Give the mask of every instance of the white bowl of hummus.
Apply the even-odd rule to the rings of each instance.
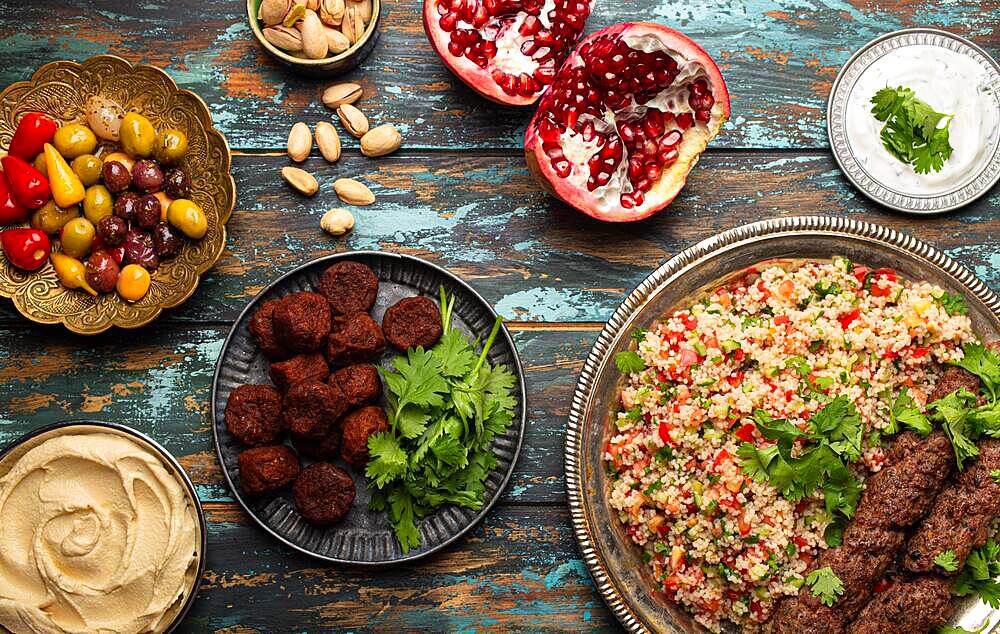
[[[204,571],[207,533],[202,507],[190,481],[177,461],[155,441],[123,425],[91,421],[60,423],[36,430],[9,445],[0,455],[0,601],[0,631],[23,632],[135,634],[170,631],[183,620],[193,602]]]

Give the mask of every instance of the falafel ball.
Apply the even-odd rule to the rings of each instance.
[[[240,453],[238,459],[240,487],[248,495],[254,496],[277,490],[286,486],[295,480],[300,472],[300,464],[297,456],[290,448],[284,445],[275,445],[248,449]]]
[[[273,320],[273,313],[281,300],[269,300],[262,303],[252,316],[249,322],[248,328],[263,355],[269,359],[273,360],[286,358],[290,356],[287,350],[278,341],[274,331]]]
[[[271,363],[269,374],[275,385],[282,391],[286,391],[295,384],[306,381],[325,381],[329,376],[329,367],[323,355],[318,352],[296,356],[286,361]]]
[[[282,417],[284,425],[294,433],[311,438],[319,439],[325,436],[333,425],[343,414],[347,408],[345,397],[338,387],[315,381],[294,384],[285,395]]]
[[[318,283],[319,291],[329,302],[332,312],[336,315],[347,315],[360,312],[368,312],[373,306],[377,297],[379,281],[371,268],[364,264],[352,261],[344,261],[334,264],[322,273]]]
[[[328,337],[326,354],[328,361],[334,366],[343,366],[361,362],[371,361],[379,357],[385,351],[385,341],[381,328],[367,313],[358,313],[343,321],[342,326]]]
[[[349,511],[356,495],[355,483],[347,472],[327,462],[317,462],[304,469],[296,480],[293,486],[293,495],[296,506],[305,520],[315,525],[331,525],[342,519]]]
[[[429,348],[439,341],[442,334],[441,312],[436,303],[424,296],[403,298],[388,309],[383,317],[382,326],[385,338],[392,345],[401,350],[418,347]]]
[[[354,411],[347,415],[341,422],[342,433],[341,446],[341,457],[356,468],[363,468],[369,460],[368,439],[371,435],[388,429],[388,421],[386,413],[382,407],[370,405]]]
[[[249,384],[236,387],[229,395],[225,408],[224,417],[227,428],[232,435],[245,444],[252,446],[271,445],[284,430],[281,421],[282,395],[271,385],[257,385]]]
[[[331,426],[326,434],[320,439],[312,438],[295,434],[291,434],[292,445],[299,455],[316,460],[335,460],[339,455],[341,436],[341,427],[335,424]]]
[[[273,321],[274,332],[279,343],[292,353],[305,353],[320,349],[331,330],[331,317],[329,305],[324,297],[316,293],[304,291],[288,295],[274,308]]]
[[[357,364],[342,368],[330,376],[329,383],[337,385],[345,395],[349,409],[377,401],[382,393],[382,384],[377,369],[372,364]]]

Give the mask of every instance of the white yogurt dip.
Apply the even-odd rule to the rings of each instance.
[[[849,96],[845,115],[847,139],[852,154],[871,178],[897,193],[914,196],[937,196],[959,189],[978,176],[993,155],[1000,140],[1000,107],[997,94],[1000,86],[989,86],[987,69],[970,57],[941,47],[929,45],[912,45],[893,50],[872,63],[858,78]],[[872,116],[870,99],[881,88],[900,86],[914,89],[917,98],[927,103],[936,111],[955,115],[949,127],[950,143],[954,150],[940,172],[917,174],[912,165],[900,161],[885,149],[880,138],[880,132],[884,124]]]

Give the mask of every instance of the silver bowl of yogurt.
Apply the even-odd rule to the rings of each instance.
[[[124,425],[97,421],[66,421],[33,430],[0,451],[0,575],[0,632],[106,632],[129,633],[173,631],[191,609],[205,569],[207,529],[203,510],[192,483],[176,459],[151,438]]]
[[[866,44],[849,59],[834,82],[828,105],[828,135],[834,156],[845,174],[861,192],[881,204],[900,211],[921,214],[937,214],[964,206],[987,192],[1000,178],[1000,65],[982,49],[964,38],[936,29],[918,28],[898,31],[884,35]],[[910,165],[897,159],[883,147],[880,132],[883,124],[872,115],[870,99],[881,88],[907,86],[937,111],[954,115],[949,130],[953,152],[940,171],[920,174]]]

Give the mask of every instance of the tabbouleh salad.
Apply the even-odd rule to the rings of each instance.
[[[901,279],[893,269],[871,269],[839,257],[833,261],[773,262],[749,269],[735,281],[666,316],[649,329],[633,332],[634,350],[617,354],[615,363],[626,378],[620,393],[620,406],[604,455],[611,481],[610,502],[631,539],[643,549],[643,556],[664,593],[690,611],[699,623],[716,632],[727,619],[752,632],[767,620],[781,596],[798,594],[808,566],[821,550],[836,545],[859,500],[866,475],[880,470],[890,437],[907,427],[926,433],[930,426],[922,412],[945,363],[963,358],[962,345],[976,341],[963,299],[929,283]]]

